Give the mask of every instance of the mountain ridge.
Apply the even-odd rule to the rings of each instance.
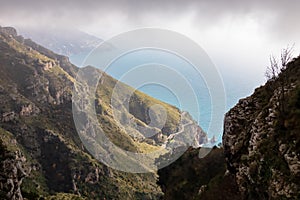
[[[143,174],[132,174],[114,170],[100,163],[92,157],[82,144],[76,132],[72,114],[72,89],[78,68],[70,63],[67,57],[59,55],[35,43],[31,40],[18,35],[14,28],[0,27],[0,72],[0,99],[1,103],[0,116],[0,124],[4,134],[8,133],[20,148],[15,156],[24,155],[26,159],[22,159],[30,172],[24,177],[19,177],[12,172],[13,179],[8,179],[16,184],[6,185],[6,178],[1,179],[0,188],[7,188],[0,198],[22,199],[22,194],[26,199],[51,198],[66,198],[121,199],[159,199],[162,195],[161,189],[156,183],[157,175],[153,173]],[[149,122],[148,109],[154,103],[165,107],[168,113],[168,119],[162,131],[154,138],[144,138],[143,133],[138,130],[133,130],[140,137],[136,138],[132,137],[119,127],[112,115],[109,98],[116,80],[102,72],[101,86],[97,90],[95,102],[98,119],[107,136],[116,145],[126,150],[134,152],[150,152],[156,150],[162,142],[165,142],[167,135],[177,132],[180,121],[180,111],[174,107],[154,99],[140,92],[136,91],[131,101],[130,110],[125,110],[124,114],[130,116],[146,129],[152,128],[147,125]],[[205,141],[206,135],[195,122],[189,127],[196,130],[195,134]],[[0,163],[5,163],[8,158],[4,154]],[[10,188],[18,189],[10,194]],[[123,85],[126,90],[131,90],[129,86]],[[6,149],[8,143],[3,143]],[[143,112],[138,111],[141,107]]]

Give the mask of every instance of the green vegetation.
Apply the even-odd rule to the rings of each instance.
[[[86,150],[76,132],[73,119],[71,98],[76,69],[65,57],[57,55],[29,40],[21,40],[0,31],[0,47],[1,51],[0,58],[1,62],[0,73],[0,126],[1,150],[8,149],[12,152],[19,149],[26,155],[27,161],[32,169],[28,177],[25,177],[20,188],[25,199],[138,199],[159,199],[162,195],[161,189],[156,183],[157,175],[152,173],[146,174],[132,174],[120,172],[105,166],[93,158]],[[158,148],[152,140],[147,143],[141,139],[133,137],[118,125],[118,121],[113,118],[110,99],[116,80],[104,74],[104,82],[98,86],[95,100],[98,120],[102,128],[113,142],[123,149],[135,152],[149,152],[154,151]],[[151,101],[164,105],[172,115],[169,124],[175,116],[180,117],[180,111],[174,107],[151,98],[143,93],[136,95],[143,101],[148,101],[143,105],[148,106],[152,105]],[[124,114],[132,116],[137,123],[146,127],[146,123],[136,117],[132,111],[128,110]],[[132,90],[129,86],[123,85],[126,90]],[[19,114],[25,109],[25,115]],[[13,113],[7,117],[4,113]],[[176,125],[168,124],[169,127],[174,126],[173,131]],[[10,145],[15,143],[18,145]]]
[[[162,106],[166,109],[167,113],[167,120],[165,125],[162,130],[164,134],[169,134],[173,133],[177,131],[180,120],[180,112],[177,108],[173,106],[160,101],[149,96],[143,93],[138,91],[134,91],[134,89],[124,84],[118,82],[111,77],[104,73],[103,73],[100,81],[101,83],[97,89],[97,98],[99,98],[98,102],[102,102],[102,112],[106,111],[108,114],[112,112],[108,105],[110,105],[113,92],[114,88],[117,83],[120,88],[118,90],[118,94],[117,94],[119,98],[123,98],[127,94],[133,93],[129,102],[129,111],[132,115],[146,124],[150,123],[149,118],[148,111],[151,106],[157,104]]]
[[[3,151],[9,152],[13,152],[20,151],[20,147],[18,146],[17,142],[14,137],[10,132],[6,131],[0,127],[0,144],[1,152],[5,152]]]

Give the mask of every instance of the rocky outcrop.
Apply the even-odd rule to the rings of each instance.
[[[196,125],[196,123],[192,125],[192,129],[191,132],[194,133],[194,137],[192,145],[195,148],[197,148],[204,144],[207,144],[208,143],[208,139],[207,135],[200,127]]]
[[[26,158],[18,146],[17,142],[9,133],[4,131],[0,129],[1,134],[0,141],[0,181],[0,199],[22,200],[23,198],[21,192],[21,186],[23,179],[29,175],[31,171],[31,168],[27,162]]]
[[[11,154],[8,158],[8,155],[2,155],[5,159],[1,161],[1,165],[0,180],[1,180],[0,185],[1,190],[7,194],[5,195],[8,199],[15,200],[22,200],[23,198],[21,192],[21,185],[24,178],[27,177],[30,172],[30,168],[26,166],[26,159],[22,153],[18,151],[16,151],[13,156]]]
[[[1,121],[2,122],[10,122],[16,120],[18,116],[17,115],[14,111],[9,111],[11,112],[6,112],[2,114]]]
[[[300,192],[300,176],[299,172],[300,164],[299,134],[300,130],[299,119],[299,114],[300,108],[296,106],[300,98],[296,95],[300,95],[299,85],[300,65],[300,57],[289,64],[289,67],[275,80],[270,80],[266,85],[256,89],[253,95],[247,98],[240,100],[238,104],[227,113],[225,117],[223,140],[224,150],[228,168],[230,173],[234,175],[239,189],[242,194],[244,199],[285,199],[290,198],[295,199],[299,198]],[[284,79],[284,95],[282,95],[282,85],[283,81],[280,79]]]
[[[40,109],[34,105],[32,104],[28,104],[30,105],[23,105],[21,106],[21,110],[19,114],[21,116],[30,116],[38,114],[40,111]]]
[[[0,32],[2,32],[10,36],[11,37],[16,37],[17,36],[17,32],[15,28],[11,27],[1,27],[0,25]]]
[[[16,111],[10,111],[2,113],[2,115],[0,115],[0,121],[3,122],[12,122],[16,121],[21,117],[35,116],[36,115],[40,112],[40,109],[33,104],[30,104],[26,105],[20,105],[20,109],[19,113],[17,108]]]
[[[43,71],[48,71],[54,67],[56,65],[55,62],[51,61],[44,61],[46,62],[39,60],[37,60],[37,66],[38,64]]]

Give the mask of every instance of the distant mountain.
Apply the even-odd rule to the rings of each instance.
[[[53,51],[58,54],[69,56],[76,55],[84,52],[89,52],[102,42],[102,40],[96,37],[74,28],[50,28],[44,27],[32,28],[20,27],[19,30],[20,34],[24,36],[25,38],[29,38],[41,45]]]
[[[153,173],[143,174],[132,174],[118,171],[104,165],[93,158],[85,148],[80,140],[75,128],[72,111],[72,92],[78,68],[70,63],[67,57],[59,55],[37,44],[31,40],[18,35],[14,28],[0,26],[0,151],[0,199],[38,199],[42,198],[47,199],[160,199],[163,194],[157,182],[157,174]],[[167,150],[169,143],[176,144],[176,139],[173,134],[180,132],[184,133],[188,131],[194,134],[196,146],[207,141],[207,136],[197,124],[187,114],[183,115],[177,108],[146,95],[138,91],[134,91],[128,108],[120,106],[119,110],[123,120],[129,119],[133,120],[143,128],[139,129],[129,129],[126,122],[114,118],[110,99],[117,80],[96,69],[92,68],[103,75],[96,91],[95,107],[99,124],[113,143],[121,148],[132,152],[147,153],[161,148],[162,144]],[[157,127],[150,126],[149,109],[152,104],[158,104],[165,108],[167,112],[166,123],[159,133],[150,138],[143,136],[147,130],[157,130]],[[123,83],[121,91],[126,92],[134,90]],[[97,142],[95,137],[87,134],[85,138],[90,141]],[[105,156],[114,158],[111,153],[106,151]],[[179,121],[184,120],[187,124],[183,126]],[[90,120],[88,116],[84,116],[83,120]],[[120,128],[121,123],[125,128]],[[169,140],[168,136],[173,136]]]

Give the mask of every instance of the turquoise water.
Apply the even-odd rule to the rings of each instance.
[[[211,97],[209,91],[209,86],[205,85],[205,80],[193,66],[184,60],[177,56],[168,52],[147,49],[149,50],[136,51],[121,57],[116,60],[107,68],[103,70],[113,77],[132,86],[138,85],[137,89],[153,97],[173,105],[184,111],[188,111],[191,115],[198,123],[204,131],[208,131],[211,121],[212,113]],[[248,95],[253,91],[253,81],[249,76],[249,80],[239,78],[229,71],[221,71],[221,76],[223,80],[226,97],[226,110],[216,110],[216,112],[221,112],[223,114],[236,104],[239,99]],[[71,62],[78,66],[81,66],[83,61],[87,55],[87,53],[81,53],[83,54],[75,55],[70,57]],[[222,136],[223,122],[212,130],[219,130],[215,133],[211,133],[218,138],[218,142],[220,142]],[[190,95],[185,95],[183,85],[187,85],[194,93],[186,93]],[[153,80],[153,83],[149,82],[142,84],[138,84],[137,82],[143,83],[143,80]],[[159,77],[164,77],[165,80],[159,79]],[[191,96],[195,96],[194,100]],[[102,66],[95,66],[100,68]]]

